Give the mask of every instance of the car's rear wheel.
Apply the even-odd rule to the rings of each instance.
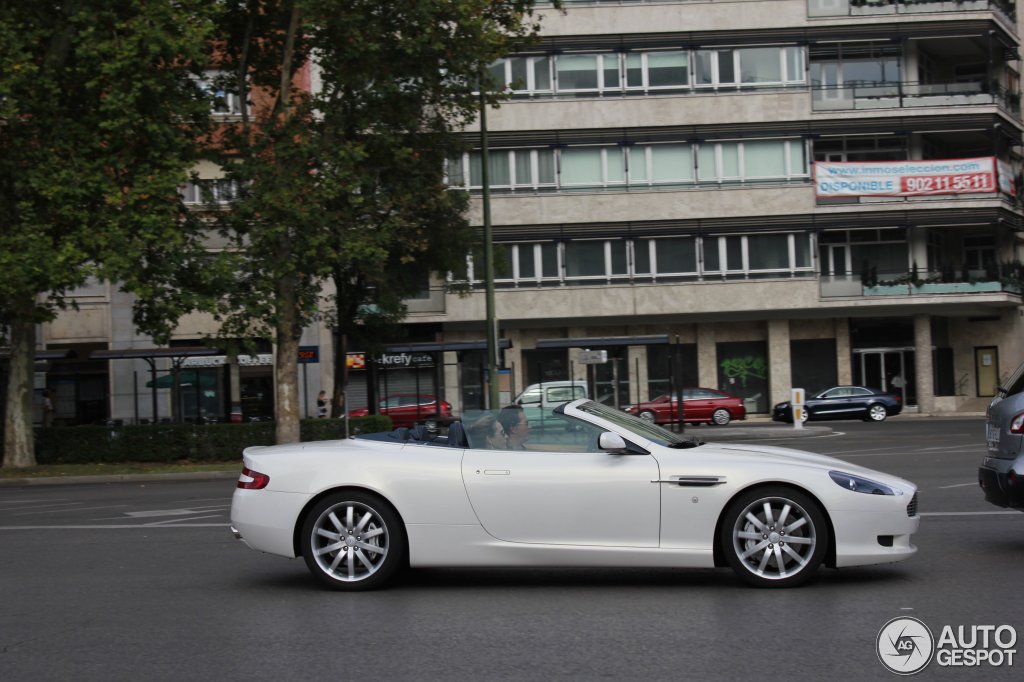
[[[721,408],[714,411],[712,415],[712,422],[716,425],[723,426],[728,424],[731,420],[731,415],[729,411],[723,408]]]
[[[865,421],[871,421],[880,422],[885,420],[887,416],[886,409],[882,404],[875,404],[869,405]]]
[[[306,516],[301,532],[301,550],[308,568],[321,582],[334,589],[351,591],[377,589],[392,579],[401,566],[406,544],[404,529],[396,513],[381,498],[359,491],[332,493],[315,505]]]
[[[638,416],[643,419],[649,421],[653,423],[656,421],[656,414],[652,411],[647,410],[639,412]]]
[[[828,529],[824,515],[815,501],[800,491],[780,486],[772,486],[752,490],[739,496],[729,507],[721,527],[720,545],[729,564],[741,580],[756,587],[792,587],[802,584],[811,578],[822,561],[828,542]]]

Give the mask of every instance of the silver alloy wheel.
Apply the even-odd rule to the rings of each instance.
[[[654,412],[650,411],[642,411],[637,415],[641,418],[647,421],[654,423],[656,418]]]
[[[809,419],[809,412],[808,412],[806,407],[804,407],[801,411],[801,423],[807,422]]]
[[[713,412],[712,419],[713,423],[720,426],[727,425],[731,420],[731,415],[728,410],[721,408]]]
[[[814,568],[813,557],[817,542],[817,533],[814,520],[806,510],[792,500],[782,497],[765,497],[753,501],[738,515],[732,531],[733,549],[735,556],[746,570],[759,578],[769,581],[778,581],[793,577],[808,567]]]
[[[361,582],[373,575],[382,567],[388,554],[390,534],[386,525],[379,512],[361,502],[345,501],[330,506],[322,512],[313,525],[309,539],[314,560],[320,569],[328,576],[336,580],[348,583]]]
[[[868,407],[868,416],[870,420],[878,422],[885,420],[887,415],[886,409],[883,405],[875,403]]]

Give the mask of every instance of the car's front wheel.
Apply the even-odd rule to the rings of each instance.
[[[828,542],[828,529],[824,515],[815,501],[802,492],[782,486],[772,486],[752,490],[740,495],[729,507],[721,527],[720,542],[727,561],[742,581],[757,587],[794,587],[810,579],[822,561]]]
[[[656,419],[656,414],[652,411],[647,410],[639,412],[638,416],[642,419],[654,423]]]
[[[716,425],[723,426],[728,424],[731,420],[731,415],[729,411],[723,408],[721,408],[714,411],[712,415],[712,422]]]
[[[406,543],[404,529],[396,513],[381,498],[359,491],[333,493],[316,504],[307,515],[302,527],[300,539],[302,555],[310,571],[322,582],[333,589],[354,591],[375,589],[382,586],[392,579],[401,566]]]
[[[880,422],[885,420],[887,416],[886,408],[882,405],[877,403],[869,406],[868,409],[865,421],[869,421]]]

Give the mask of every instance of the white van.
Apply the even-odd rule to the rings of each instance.
[[[576,399],[588,397],[587,384],[582,381],[552,381],[529,385],[525,390],[516,397],[514,403],[525,407],[552,408],[563,403]]]
[[[580,398],[588,398],[587,384],[583,381],[562,381],[545,382],[530,385],[514,399],[514,403],[522,407],[532,429],[543,429],[545,421],[551,422],[550,416],[553,409],[562,404]],[[558,420],[559,427],[564,423]]]

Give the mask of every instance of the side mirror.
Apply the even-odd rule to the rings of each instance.
[[[607,451],[615,453],[622,453],[626,451],[627,445],[623,438],[617,433],[607,431],[600,434],[598,442],[598,447],[603,451]]]

